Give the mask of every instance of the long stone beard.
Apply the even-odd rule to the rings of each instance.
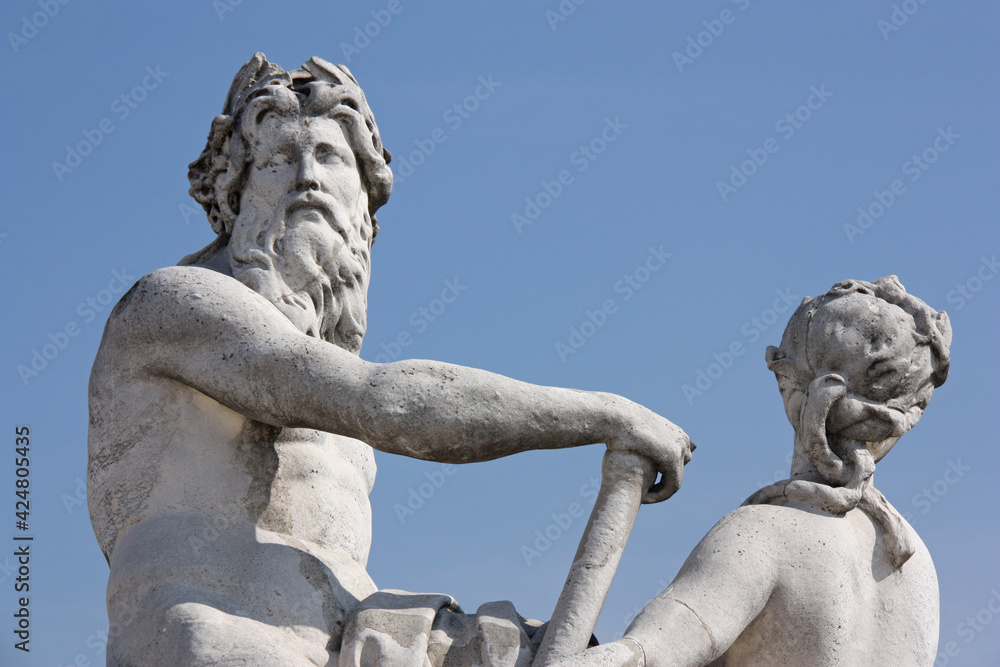
[[[287,216],[285,202],[271,208],[248,200],[236,220],[229,243],[233,276],[271,302],[303,333],[323,339],[355,354],[359,353],[366,328],[367,288],[370,264],[368,245],[359,230],[366,222],[367,210],[360,200],[348,220],[340,220],[334,206],[325,226],[296,218],[296,213]]]

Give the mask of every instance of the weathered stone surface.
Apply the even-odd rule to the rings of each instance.
[[[564,665],[868,665],[929,666],[935,662],[940,608],[937,581],[931,557],[915,532],[872,484],[875,465],[920,418],[934,391],[948,376],[951,329],[948,319],[905,291],[894,275],[871,283],[847,280],[817,299],[806,299],[791,318],[779,347],[768,347],[767,365],[775,373],[789,420],[796,431],[790,479],[759,490],[740,507],[723,518],[696,547],[671,585],[636,617],[623,640],[545,663]]]
[[[191,192],[207,212],[217,240],[174,266],[145,275],[122,299],[111,315],[91,374],[88,499],[94,530],[111,567],[106,600],[114,633],[108,644],[108,665],[337,665],[344,630],[360,603],[379,591],[366,571],[372,520],[368,498],[376,474],[372,448],[407,456],[452,463],[484,461],[532,449],[571,447],[597,443],[648,459],[662,478],[639,494],[648,502],[662,501],[676,491],[692,449],[686,434],[667,420],[618,396],[531,385],[474,369],[423,360],[374,365],[357,357],[365,331],[371,246],[377,230],[375,212],[388,200],[393,178],[374,117],[348,69],[315,58],[288,73],[257,54],[237,74],[221,114],[213,120],[205,151],[190,167]],[[483,656],[521,660],[523,633],[491,609],[481,610],[482,624]],[[450,658],[438,640],[432,657],[436,664]],[[518,642],[512,653],[502,646],[501,636]]]

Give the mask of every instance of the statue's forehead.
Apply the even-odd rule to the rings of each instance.
[[[813,313],[810,323],[807,343],[809,357],[821,366],[846,368],[896,357],[903,357],[911,355],[915,346],[913,318],[899,307],[870,295],[852,294],[831,300]]]
[[[914,326],[912,317],[898,306],[869,294],[856,293],[843,296],[829,301],[813,313],[810,330],[831,333],[838,332],[842,337],[851,334],[869,339],[873,341],[892,339],[906,332],[912,332]]]
[[[269,113],[257,124],[255,135],[258,145],[278,144],[307,145],[323,142],[347,147],[349,143],[343,125],[335,119],[325,116],[310,116]]]

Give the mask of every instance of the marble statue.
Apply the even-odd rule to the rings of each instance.
[[[642,461],[651,470],[635,501],[659,502],[676,492],[693,447],[681,429],[653,412],[615,395],[530,385],[487,372],[432,361],[365,362],[358,357],[365,331],[371,248],[377,232],[376,212],[389,198],[393,178],[377,126],[360,87],[347,69],[313,57],[298,70],[285,71],[257,53],[237,74],[220,115],[213,120],[206,148],[190,168],[191,193],[206,211],[217,238],[206,248],[140,279],[123,297],[109,317],[90,378],[88,502],[94,530],[110,567],[106,599],[113,632],[107,648],[107,664],[117,667],[211,665],[243,666],[465,664],[528,665],[543,635],[538,624],[520,618],[509,603],[489,603],[466,615],[450,597],[379,590],[366,571],[372,520],[368,496],[375,478],[374,450],[441,462],[479,462],[526,451],[605,443],[609,452]],[[774,504],[745,509],[758,513],[802,512]],[[909,567],[930,567],[923,551]]]
[[[767,348],[767,365],[774,373],[795,435],[790,479],[758,490],[739,508],[725,516],[695,548],[672,583],[638,615],[621,640],[589,649],[585,640],[597,615],[579,612],[582,600],[604,597],[609,581],[570,576],[534,664],[585,666],[789,665],[930,667],[936,659],[939,618],[938,584],[931,557],[916,533],[873,485],[874,467],[921,417],[934,391],[948,377],[951,330],[948,318],[906,292],[894,275],[874,282],[844,281],[816,299],[805,299],[790,319],[779,346]],[[588,565],[615,555],[621,540],[600,540],[609,527],[635,518],[635,492],[649,476],[615,481],[606,467],[604,481],[616,483],[619,495],[598,501],[576,559]],[[754,446],[751,433],[732,446]],[[555,649],[546,645],[562,634]]]

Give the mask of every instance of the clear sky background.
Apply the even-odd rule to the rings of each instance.
[[[771,3],[749,0],[682,3],[598,1],[560,2],[387,2],[326,3],[205,0],[162,3],[16,0],[2,4],[4,214],[0,240],[4,312],[0,497],[0,664],[13,665],[103,664],[105,565],[84,504],[88,376],[110,305],[138,277],[202,247],[213,237],[205,216],[187,193],[186,165],[197,157],[236,71],[257,50],[289,70],[314,55],[349,65],[367,94],[398,177],[374,249],[366,359],[426,358],[479,367],[535,383],[617,392],[682,425],[699,447],[676,497],[642,509],[596,633],[603,642],[620,635],[631,616],[673,578],[689,551],[717,520],[761,485],[786,476],[793,437],[763,351],[778,342],[792,303],[845,279],[897,275],[909,291],[950,315],[954,330],[951,374],[920,423],[879,466],[876,484],[921,534],[937,565],[942,600],[940,665],[997,665],[1000,642],[1000,552],[997,466],[998,180],[997,3],[985,1]],[[381,587],[451,593],[470,612],[487,600],[511,599],[525,616],[549,617],[586,520],[563,516],[575,502],[590,512],[603,446],[535,454],[455,468],[379,454],[370,573]],[[30,426],[31,653],[14,651],[15,426]]]

